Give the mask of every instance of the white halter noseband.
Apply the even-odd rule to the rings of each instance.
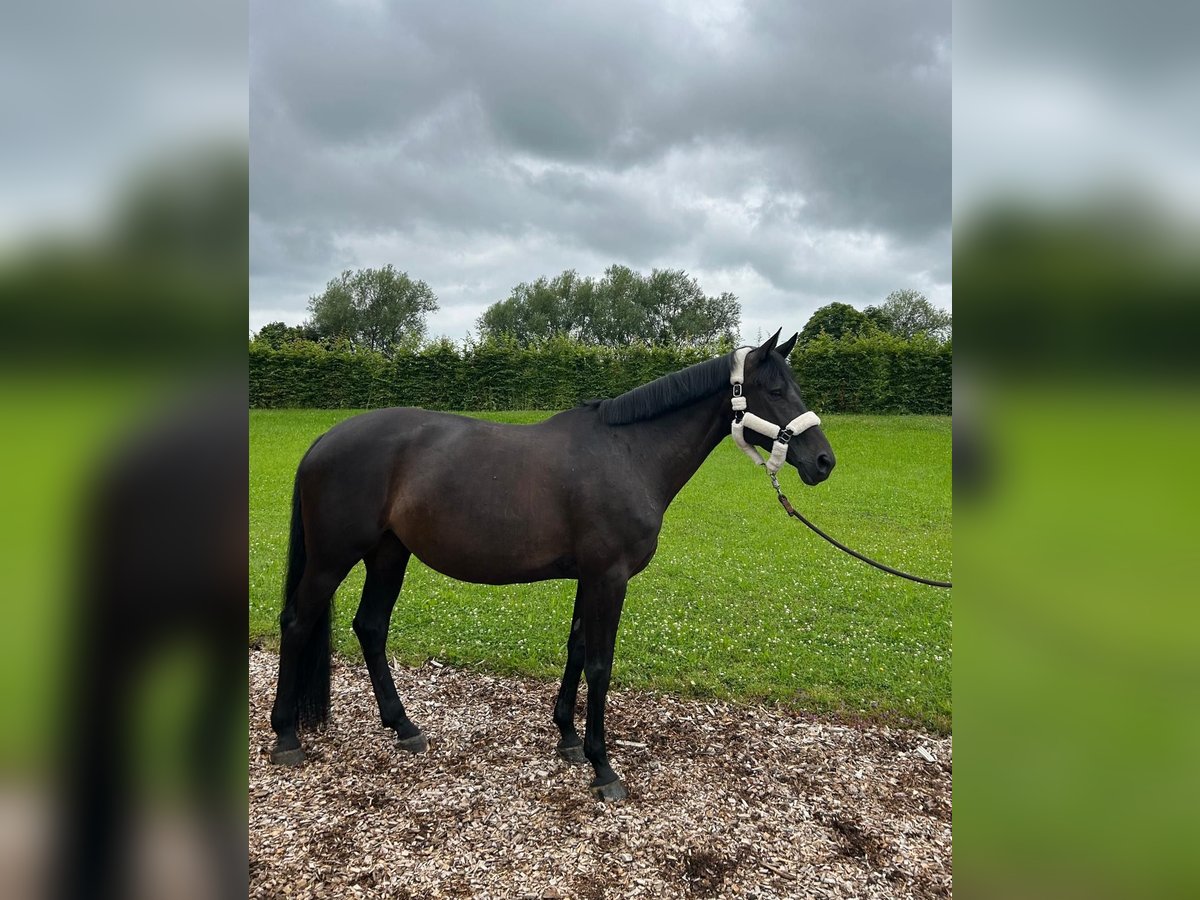
[[[773,477],[784,464],[789,440],[811,427],[820,425],[821,421],[815,413],[810,411],[799,415],[782,428],[746,411],[746,399],[742,392],[745,359],[752,348],[743,346],[734,352],[730,381],[733,387],[732,404],[734,415],[731,432],[734,442],[757,465],[764,465]],[[743,432],[746,427],[775,440],[769,457],[765,462],[754,447],[745,440]]]

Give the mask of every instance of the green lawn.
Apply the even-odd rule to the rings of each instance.
[[[666,514],[657,557],[629,586],[614,666],[614,683],[690,694],[770,700],[802,708],[889,720],[904,720],[947,732],[951,722],[951,593],[887,576],[835,550],[782,513],[765,476],[726,440],[679,495]],[[835,537],[886,563],[929,577],[951,576],[951,438],[949,417],[828,415],[823,424],[839,462],[829,482],[807,489],[792,470],[782,472],[784,487],[796,506]],[[413,560],[392,621],[389,650],[400,662],[416,664],[431,656],[450,663],[547,678],[560,677],[575,582],[493,587],[454,582]],[[299,459],[315,437],[355,411],[257,410],[250,412],[250,638],[276,641],[292,481]],[[363,582],[361,564],[340,588],[334,638],[341,654],[361,656],[350,626]],[[476,414],[496,421],[533,423],[549,412]]]

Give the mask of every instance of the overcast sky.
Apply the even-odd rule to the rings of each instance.
[[[681,268],[698,277],[706,292],[734,291],[742,301],[742,336],[801,327],[815,308],[836,300],[864,306],[901,287],[917,287],[939,305],[950,306],[951,115],[949,2],[706,2],[514,3],[389,3],[384,0],[253,0],[251,10],[251,329],[273,320],[302,321],[308,298],[342,269],[391,264],[431,284],[442,308],[429,318],[429,334],[463,338],[483,310],[517,283],[571,268],[595,276],[614,261],[647,272],[653,267]]]

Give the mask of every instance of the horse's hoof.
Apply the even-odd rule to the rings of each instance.
[[[559,757],[570,765],[581,765],[587,762],[586,756],[584,755],[582,743],[567,745],[560,743],[556,748]]]
[[[270,754],[270,760],[273,764],[292,767],[299,766],[305,761],[305,754],[302,748],[298,747],[290,749],[273,749]]]
[[[424,733],[418,732],[417,734],[407,738],[398,738],[396,744],[397,748],[413,754],[418,754],[427,750],[428,746],[428,742]]]
[[[595,798],[605,801],[619,801],[628,798],[628,792],[619,778],[613,780],[604,784],[598,785],[593,783],[589,789]]]

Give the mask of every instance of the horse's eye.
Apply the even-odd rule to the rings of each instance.
[[[770,390],[770,396],[774,398],[780,398],[784,395],[782,389],[776,389]]]

